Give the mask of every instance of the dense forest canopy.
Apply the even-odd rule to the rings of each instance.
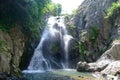
[[[22,27],[24,33],[25,32],[31,32],[37,37],[38,35],[36,34],[39,34],[39,30],[43,29],[43,26],[45,26],[46,20],[47,17],[51,15],[60,15],[62,8],[63,7],[59,4],[52,3],[51,0],[1,0],[0,3],[0,29],[1,29],[6,32],[9,32],[9,29],[15,25],[16,24],[20,24],[23,28]]]

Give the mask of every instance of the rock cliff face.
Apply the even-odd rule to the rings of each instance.
[[[81,4],[83,5],[80,5],[78,10],[76,11],[76,15],[74,16],[72,21],[74,25],[76,28],[76,37],[80,42],[81,40],[83,47],[84,45],[85,51],[81,52],[81,53],[85,54],[87,58],[85,59],[89,62],[96,60],[98,57],[99,56],[108,48],[108,46],[113,38],[114,37],[111,37],[115,31],[115,27],[113,30],[113,25],[111,21],[112,20],[106,19],[105,18],[105,17],[107,13],[108,8],[113,4],[111,3],[118,1],[116,0],[102,0],[104,1],[100,0],[86,0]]]
[[[120,71],[120,39],[119,41],[120,37],[120,10],[119,8],[117,9],[116,10],[111,17],[107,18],[107,19],[105,18],[107,10],[111,5],[114,2],[120,2],[119,0],[105,0],[101,2],[102,1],[94,0],[86,0],[80,7],[78,11],[79,13],[80,11],[79,15],[76,15],[75,15],[74,19],[78,18],[76,17],[78,16],[79,18],[79,22],[77,22],[74,20],[73,20],[76,26],[77,26],[78,34],[80,35],[79,37],[80,41],[83,36],[81,36],[83,30],[86,30],[87,37],[85,37],[83,44],[86,45],[90,45],[88,46],[84,46],[87,47],[88,52],[90,52],[89,54],[89,56],[91,52],[96,54],[100,57],[99,59],[92,63],[83,62],[79,62],[77,66],[77,70],[80,71],[100,72],[100,74],[105,80],[109,80],[109,78],[114,78],[114,80],[118,80],[119,75]],[[97,37],[91,38],[90,34],[92,33],[90,31],[92,27],[90,26],[98,27],[99,31],[99,33]],[[96,5],[93,7],[90,8],[92,8],[91,13],[89,12],[90,4],[94,3],[92,2],[96,2],[91,6]],[[90,55],[93,55],[92,58],[97,59],[97,57],[92,54]],[[87,17],[86,17],[82,20],[83,17],[82,16],[87,14]],[[101,57],[97,54],[99,54],[102,53],[103,53]],[[80,25],[84,23],[84,21],[85,19],[85,24],[84,25]],[[96,8],[98,8],[100,9],[98,12]],[[86,3],[88,3],[89,4],[85,6]],[[83,6],[85,7],[83,10]],[[99,14],[97,17],[97,13]],[[92,10],[96,9],[95,10],[95,11]],[[85,11],[86,9],[87,13]],[[78,23],[80,22],[81,24]],[[104,53],[102,52],[105,51]],[[88,5],[89,7],[87,7]],[[96,19],[95,17],[96,15]],[[90,2],[87,2],[88,1]],[[97,4],[98,3],[100,4]],[[103,13],[100,13],[101,12]],[[80,16],[82,17],[79,17]],[[107,49],[109,50],[106,50]]]
[[[18,67],[19,67],[20,59],[23,53],[23,52],[25,45],[25,37],[23,33],[21,31],[21,27],[18,25],[17,25],[13,28],[11,28],[9,34],[4,32],[0,30],[0,72],[4,72],[6,74],[10,74],[14,75],[13,74],[17,76],[20,76],[20,71]]]
[[[34,44],[34,41],[38,39],[40,37],[39,34],[43,30],[44,20],[46,19],[46,15],[42,13],[43,11],[44,6],[48,4],[49,2],[49,0],[47,1],[39,0],[41,1],[31,0],[33,1],[29,0],[28,1],[24,0],[17,0],[19,1],[13,0],[14,1],[8,0],[0,0],[0,80],[1,80],[1,75],[4,73],[8,75],[6,76],[12,76],[10,75],[16,76],[20,76],[20,72],[19,67],[20,65],[22,69],[28,65],[33,51],[37,44]],[[40,2],[40,3],[37,3],[37,1]],[[38,18],[39,15],[39,20]],[[20,64],[21,61],[21,66]],[[37,5],[39,4],[39,6]],[[3,80],[5,80],[4,78]]]

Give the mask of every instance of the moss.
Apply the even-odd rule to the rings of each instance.
[[[95,40],[96,40],[98,36],[100,31],[99,31],[98,27],[94,26],[93,25],[90,29],[89,36],[89,38],[91,42],[95,42]]]
[[[22,72],[21,71],[16,65],[12,64],[11,68],[11,72],[12,76],[15,76],[21,78],[22,76]]]
[[[6,54],[4,55],[9,58],[11,56],[9,50],[10,52],[10,48],[8,46],[7,42],[2,40],[0,40],[0,49],[1,53],[2,53]]]

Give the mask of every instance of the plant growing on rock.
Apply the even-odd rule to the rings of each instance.
[[[77,35],[76,34],[76,27],[72,22],[72,15],[66,14],[64,14],[65,18],[65,22],[64,22],[67,27],[68,32],[73,36]]]
[[[99,34],[99,30],[96,26],[92,26],[90,29],[90,31],[89,38],[91,42],[95,42],[95,41],[97,38]]]
[[[87,30],[82,30],[81,35],[81,42],[85,42],[87,39]]]
[[[107,14],[105,17],[105,18],[109,18],[110,17],[119,9],[120,9],[120,2],[116,2],[112,3],[112,6],[108,9]]]
[[[86,47],[80,42],[79,43],[79,53],[81,53],[85,55],[89,52],[88,51]]]
[[[10,52],[10,47],[9,49],[7,42],[3,40],[0,40],[0,52],[5,54],[7,56],[5,57],[10,57],[9,50]]]

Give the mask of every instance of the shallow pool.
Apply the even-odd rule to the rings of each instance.
[[[92,76],[91,73],[88,73],[78,72],[74,69],[60,69],[58,70],[54,70],[48,71],[42,72],[44,71],[40,71],[36,70],[38,71],[33,71],[27,70],[23,71],[24,79],[25,80],[83,80],[79,78],[90,77]]]

